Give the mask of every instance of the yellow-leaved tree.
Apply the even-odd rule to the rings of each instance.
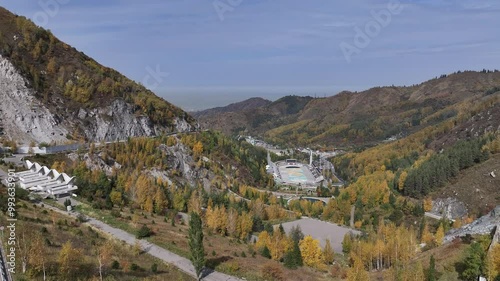
[[[318,240],[312,238],[312,236],[308,235],[304,237],[304,239],[299,242],[299,246],[304,264],[308,266],[315,267],[319,266],[322,262],[323,258],[322,252]]]
[[[347,280],[350,281],[369,281],[370,279],[368,273],[365,269],[363,265],[363,263],[359,257],[353,256],[354,263],[353,263],[352,267],[348,269],[347,274]]]
[[[329,239],[326,239],[326,243],[324,248],[323,253],[324,262],[329,265],[333,263],[334,259],[334,251],[332,247]]]
[[[442,226],[442,222],[439,226],[435,235],[436,243],[438,246],[442,245],[445,234],[443,224]]]

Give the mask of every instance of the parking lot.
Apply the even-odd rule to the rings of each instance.
[[[286,233],[289,233],[292,227],[299,224],[304,235],[311,235],[315,239],[319,239],[321,247],[324,247],[326,243],[326,239],[329,239],[333,248],[336,253],[342,253],[342,241],[346,233],[351,232],[354,234],[361,234],[359,231],[344,227],[331,223],[315,219],[307,218],[302,218],[302,219],[282,224],[284,229]]]

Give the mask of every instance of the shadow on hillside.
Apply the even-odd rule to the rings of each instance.
[[[223,256],[215,258],[207,259],[206,264],[206,268],[209,269],[214,269],[219,265],[223,263],[233,259],[232,257],[228,256]]]

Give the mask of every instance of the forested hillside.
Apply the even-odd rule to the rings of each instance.
[[[30,91],[26,96],[33,96],[35,101],[24,100],[28,105],[28,111],[47,109],[54,117],[53,123],[63,123],[69,140],[74,139],[113,140],[126,137],[127,129],[129,136],[154,135],[170,131],[183,131],[193,129],[195,125],[194,119],[181,110],[159,97],[143,86],[127,78],[116,71],[100,64],[86,55],[56,38],[50,31],[38,27],[24,17],[15,15],[0,7],[0,57],[9,61],[25,80]],[[10,126],[24,126],[24,123],[9,124],[10,112],[3,112],[1,118],[5,119],[3,126],[8,134]],[[6,83],[12,83],[13,70],[7,69],[5,75]],[[25,124],[33,128],[21,128],[20,131],[27,135],[37,125],[34,121],[35,125]],[[9,100],[11,93],[2,93],[2,99]],[[96,123],[115,123],[108,127]],[[123,120],[116,120],[113,114],[120,115]],[[124,129],[121,131],[113,131],[112,126]],[[17,139],[25,139],[20,134]],[[24,85],[17,85],[18,89]]]
[[[326,98],[310,99],[304,104],[296,99],[284,98],[294,103],[294,110],[281,113],[274,110],[273,104],[262,107],[257,110],[223,113],[213,116],[200,116],[199,120],[205,127],[223,131],[227,134],[244,133],[263,137],[273,143],[296,146],[298,145],[340,147],[373,145],[390,138],[400,138],[430,126],[434,126],[458,116],[465,108],[487,99],[491,96],[497,96],[500,89],[500,72],[484,70],[480,72],[468,71],[441,76],[418,85],[399,87],[394,86],[373,88],[362,92],[345,92]],[[498,118],[493,123],[498,127]]]

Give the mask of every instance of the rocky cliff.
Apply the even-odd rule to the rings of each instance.
[[[1,138],[15,141],[22,144],[48,142],[55,142],[59,144],[69,141],[83,140],[89,142],[124,140],[129,137],[144,136],[154,136],[164,133],[193,131],[198,127],[196,121],[190,115],[156,95],[149,90],[114,70],[102,65],[78,50],[61,41],[48,30],[40,28],[24,17],[16,15],[0,7],[0,128]]]
[[[71,112],[64,108],[64,100],[60,100],[60,104],[51,109],[38,99],[35,91],[28,87],[29,83],[13,65],[9,60],[0,55],[0,96],[1,100],[0,107],[0,126],[3,132],[3,136],[14,140],[18,142],[27,144],[33,141],[37,143],[45,142],[49,143],[53,141],[59,143],[67,142],[75,131],[81,132],[84,138],[90,141],[102,141],[124,140],[128,137],[141,136],[154,136],[166,131],[164,127],[153,123],[147,115],[136,115],[134,106],[120,99],[116,99],[106,106],[91,108],[81,108],[76,112]],[[189,131],[195,128],[190,122],[175,116],[173,123],[176,131]]]

